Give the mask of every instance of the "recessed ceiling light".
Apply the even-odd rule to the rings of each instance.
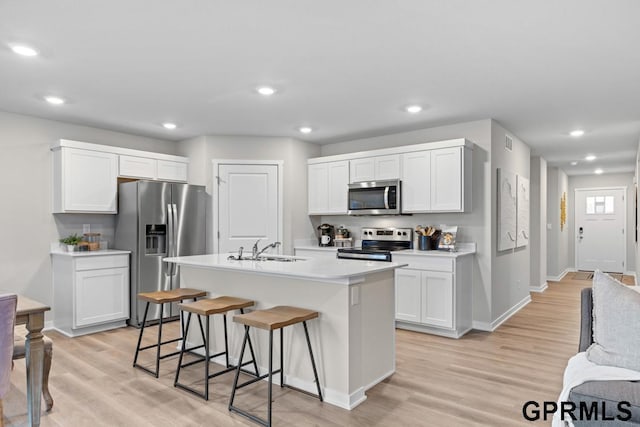
[[[602,174],[603,172],[603,170],[599,168],[595,170],[594,173],[597,174]]]
[[[592,161],[596,159],[596,156],[591,154],[590,154],[585,157],[585,160],[590,161]]]
[[[573,166],[575,166],[579,163],[577,161],[573,161],[569,163]]]
[[[579,137],[583,135],[584,135],[584,130],[577,129],[570,132],[570,135],[573,137]]]
[[[310,127],[306,126],[301,126],[303,127],[298,128],[298,131],[304,134],[308,134],[312,132],[314,130]]]
[[[49,103],[55,105],[60,105],[65,103],[65,99],[55,96],[45,96],[44,99]]]
[[[38,55],[38,51],[31,47],[24,45],[12,45],[11,48],[13,52],[20,55],[29,57],[36,56]]]
[[[170,130],[176,129],[177,125],[173,123],[167,122],[162,124],[163,127]]]
[[[261,87],[257,87],[256,89],[258,93],[264,96],[270,96],[274,94],[275,94],[276,90],[272,87],[268,86],[259,86]]]
[[[411,105],[406,107],[405,106],[405,111],[409,113],[414,114],[418,113],[422,111],[422,107],[418,105]]]

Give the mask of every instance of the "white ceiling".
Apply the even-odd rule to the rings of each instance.
[[[208,134],[291,136],[320,144],[486,118],[496,119],[550,162],[571,174],[590,173],[598,166],[607,172],[632,171],[640,134],[640,1],[532,0],[401,0],[273,0],[217,1],[99,0],[1,0],[0,5],[0,110],[174,140]],[[16,56],[7,45],[18,42],[31,44],[42,52],[37,58]],[[40,100],[44,94],[60,94],[71,101],[57,108]],[[260,84],[274,85],[280,92],[269,98],[260,97],[253,89]],[[403,112],[401,108],[414,102],[429,107],[415,116]],[[303,137],[295,128],[308,124],[317,131]],[[577,127],[587,131],[583,138],[572,138],[567,133]],[[159,125],[165,121],[177,122],[179,128],[169,132]],[[599,157],[589,165],[581,159],[589,152]],[[569,166],[570,160],[580,160],[579,166]]]

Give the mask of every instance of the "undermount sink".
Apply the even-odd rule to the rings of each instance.
[[[239,258],[232,255],[227,258],[230,260],[241,261],[245,260],[249,261],[265,261],[288,262],[294,262],[307,260],[304,258],[290,256],[274,255],[261,255],[255,260],[254,260],[252,256],[248,255],[243,256]]]

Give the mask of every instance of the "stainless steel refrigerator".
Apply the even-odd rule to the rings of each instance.
[[[136,181],[119,184],[119,201],[115,235],[115,248],[131,251],[130,282],[130,325],[140,326],[144,315],[145,303],[137,301],[137,293],[180,288],[179,266],[161,261],[164,257],[177,256],[197,255],[205,253],[206,232],[206,198],[205,187],[178,183],[143,181]],[[163,318],[171,318],[179,315],[175,304],[165,304]],[[150,304],[147,320],[155,320],[160,318],[160,305]]]

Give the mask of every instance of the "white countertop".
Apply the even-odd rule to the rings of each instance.
[[[108,249],[104,250],[86,251],[79,252],[81,251],[68,252],[60,250],[52,250],[50,255],[61,256],[79,257],[96,256],[115,255],[126,254],[130,254],[131,252],[125,250]]]
[[[476,248],[475,243],[461,243],[458,250],[456,252],[452,252],[444,250],[432,250],[426,251],[414,249],[409,249],[392,252],[392,259],[395,254],[396,255],[422,256],[433,257],[440,257],[457,258],[457,257],[470,255],[476,253]],[[316,251],[330,252],[331,251],[336,252],[339,248],[334,246],[328,247],[324,247],[309,245],[296,245],[294,249]]]
[[[294,262],[238,260],[228,260],[230,253],[164,258],[163,261],[174,262],[180,265],[202,268],[243,272],[266,275],[274,275],[311,280],[349,284],[360,282],[363,277],[370,274],[393,270],[408,265],[393,262],[361,261],[338,259],[333,260],[285,256],[281,258],[296,258],[300,260]]]

